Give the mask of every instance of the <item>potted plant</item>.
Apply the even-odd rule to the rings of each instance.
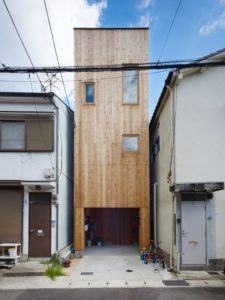
[[[72,261],[68,259],[64,259],[63,262],[63,267],[68,268],[70,267],[71,262]]]

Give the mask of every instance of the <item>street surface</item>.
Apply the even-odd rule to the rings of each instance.
[[[80,300],[90,300],[88,299],[97,300],[105,300],[103,299],[112,300],[132,300],[136,299],[143,300],[176,300],[180,299],[185,300],[225,300],[225,288],[196,288],[188,287],[186,288],[117,288],[113,289],[109,288],[101,289],[103,288],[97,288],[93,289],[89,288],[85,289],[49,289],[27,290],[0,290],[0,299],[3,300],[46,300],[50,299],[59,300],[68,300],[73,299]]]

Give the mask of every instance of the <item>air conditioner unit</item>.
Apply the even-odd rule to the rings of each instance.
[[[56,194],[52,194],[52,203],[57,203],[58,199],[58,195]]]
[[[53,180],[55,177],[54,168],[50,169],[45,169],[44,172],[44,177],[49,180]]]

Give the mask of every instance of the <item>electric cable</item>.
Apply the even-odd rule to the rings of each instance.
[[[15,23],[13,18],[7,5],[5,1],[6,0],[2,0],[9,16],[15,29],[18,36],[22,44],[24,49],[31,64],[33,68],[34,70],[35,68],[35,67],[31,58],[25,45],[21,36]],[[42,91],[45,91],[45,88],[42,83],[38,74],[36,72],[36,75],[40,83]]]
[[[164,63],[157,62],[151,63],[137,64],[125,65],[121,64],[115,65],[104,65],[78,66],[46,67],[38,67],[34,68],[26,67],[20,67],[0,68],[0,73],[47,73],[58,73],[62,72],[66,73],[66,72],[70,73],[103,72],[116,72],[136,70],[142,71],[144,70],[148,70],[177,69],[199,68],[204,67],[212,67],[225,66],[225,61],[222,60],[218,61],[209,61],[208,62],[206,58],[204,61],[192,61],[188,63],[178,63],[173,61]]]
[[[178,4],[174,15],[170,26],[168,31],[163,45],[159,56],[158,61],[160,61],[162,55],[165,49],[167,42],[173,26],[178,12],[180,7],[181,3],[182,0],[179,0],[179,3]]]
[[[52,39],[53,44],[56,57],[58,66],[60,68],[59,58],[58,55],[56,47],[56,45],[54,37],[52,28],[49,15],[47,5],[45,0],[43,0],[44,2],[45,9],[48,21],[50,31]],[[63,86],[64,91],[68,105],[69,106],[70,106],[68,96],[66,89],[65,84],[62,73],[61,71],[60,74]]]

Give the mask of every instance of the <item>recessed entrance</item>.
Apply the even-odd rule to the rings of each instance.
[[[51,193],[30,193],[29,212],[29,257],[50,257],[51,253]]]
[[[86,245],[126,245],[137,244],[139,240],[139,208],[89,208],[85,210],[86,229],[85,233]]]

